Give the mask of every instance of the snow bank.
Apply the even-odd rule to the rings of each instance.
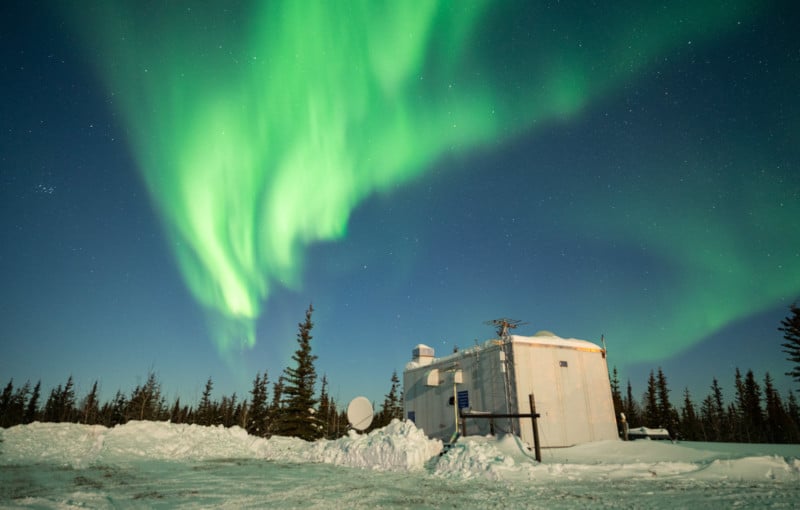
[[[241,428],[208,427],[160,422],[133,422],[113,428],[72,424],[37,423],[0,430],[0,466],[52,464],[77,468],[106,465],[124,465],[142,461],[200,461],[220,459],[248,459],[292,463],[319,463],[380,471],[409,472],[428,472],[441,479],[525,480],[538,485],[573,480],[581,481],[690,479],[709,481],[800,482],[800,445],[740,445],[705,443],[675,443],[659,441],[608,441],[584,444],[570,448],[543,450],[543,463],[536,463],[531,452],[515,436],[463,438],[441,457],[442,443],[429,438],[411,422],[393,421],[390,425],[365,435],[351,432],[349,436],[331,441],[322,440],[310,443],[295,438],[277,437],[266,439],[250,436]]]
[[[534,462],[530,451],[516,437],[506,436],[502,439],[474,437],[463,438],[440,459],[434,470],[435,475],[447,478],[483,478],[491,480],[526,480],[545,483],[569,480],[597,481],[618,480],[691,478],[697,480],[770,481],[800,481],[800,445],[740,445],[720,444],[719,451],[714,451],[715,443],[677,444],[659,441],[606,441],[584,444],[569,448],[543,450],[543,463]],[[783,455],[750,455],[750,452],[779,450]],[[741,453],[736,456],[737,446]]]
[[[797,458],[788,460],[778,456],[763,456],[761,457],[748,457],[740,459],[722,460],[714,460],[707,466],[703,468],[695,475],[695,479],[718,480],[753,481],[800,481],[800,462]]]
[[[389,425],[363,436],[351,430],[349,436],[333,441],[319,441],[311,445],[309,454],[310,458],[320,462],[351,467],[368,468],[375,470],[410,471],[423,469],[426,462],[440,453],[443,445],[441,441],[429,438],[411,422],[401,422],[394,419]]]
[[[428,438],[410,422],[400,422],[396,420],[386,427],[363,435],[351,432],[349,436],[333,441],[322,440],[311,443],[295,438],[279,437],[265,439],[252,436],[240,428],[209,427],[163,422],[132,422],[112,428],[64,423],[36,423],[16,427],[0,432],[2,441],[0,464],[46,462],[79,467],[100,463],[111,464],[141,460],[199,460],[245,458],[290,462],[314,462],[387,471],[396,470],[405,471],[420,470],[429,459],[441,452],[442,442]]]
[[[0,430],[0,507],[27,508],[386,508],[440,508],[456,506],[464,508],[684,508],[797,508],[800,497],[800,445],[744,445],[650,441],[608,441],[542,451],[543,463],[538,463],[516,437],[464,437],[440,457],[441,442],[429,439],[410,422],[396,422],[368,434],[355,434],[333,441],[308,442],[287,437],[255,438],[241,429],[144,422],[133,422],[110,429],[98,426],[38,423]]]
[[[534,461],[522,450],[513,436],[508,435],[498,440],[488,437],[473,437],[463,438],[450,448],[439,460],[434,469],[434,474],[441,477],[466,479],[480,477],[494,480],[527,474],[533,471],[535,467]]]
[[[68,423],[36,423],[22,425],[0,430],[0,464],[15,464],[48,462],[65,465],[81,466],[85,465],[87,458],[95,458],[102,449],[105,435],[110,430],[102,426],[90,426]]]
[[[124,425],[111,428],[65,423],[33,423],[29,425],[12,427],[2,433],[2,463],[29,462],[47,462],[82,467],[90,464],[124,462],[140,459],[175,460],[204,460],[218,458],[261,457],[264,440],[249,435],[241,428],[208,427],[162,422],[146,422],[132,421]]]

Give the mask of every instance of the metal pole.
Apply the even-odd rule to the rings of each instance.
[[[453,437],[455,437],[458,432],[459,418],[459,410],[457,390],[457,386],[455,376],[455,371],[453,371],[453,382],[454,416],[454,428]]]
[[[529,400],[531,415],[535,453],[535,457],[538,462],[542,461],[539,435],[537,419],[538,415],[536,411],[535,402],[533,392],[529,396]]]

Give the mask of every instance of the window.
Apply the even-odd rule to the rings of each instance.
[[[564,360],[560,360],[562,361],[559,361],[559,366],[564,368],[568,367],[568,362]]]

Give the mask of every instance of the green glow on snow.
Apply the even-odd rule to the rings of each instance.
[[[550,121],[571,119],[591,100],[616,88],[655,62],[660,54],[693,38],[699,39],[735,28],[733,20],[748,8],[747,1],[701,8],[688,1],[670,6],[670,14],[634,1],[629,8],[580,8],[581,17],[544,8],[523,27],[515,17],[519,4],[482,1],[458,2],[364,0],[332,2],[270,1],[227,9],[227,1],[214,7],[173,2],[103,2],[84,10],[78,3],[72,14],[128,131],[131,147],[167,231],[186,285],[213,318],[217,345],[222,353],[255,344],[254,323],[274,285],[295,286],[300,284],[304,248],[311,243],[344,237],[350,212],[369,194],[388,190],[421,174],[441,156],[495,144]]]

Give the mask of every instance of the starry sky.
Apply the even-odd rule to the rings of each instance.
[[[276,379],[296,348],[297,326],[310,302],[314,307],[313,349],[333,395],[342,405],[360,393],[380,403],[394,369],[401,373],[414,345],[425,342],[443,355],[494,336],[486,320],[505,316],[528,322],[516,331],[527,336],[545,328],[565,337],[607,342],[609,363],[642,394],[649,371],[662,366],[678,403],[685,386],[701,401],[715,375],[730,392],[734,368],[772,374],[782,392],[792,388],[777,326],[800,295],[800,35],[800,11],[789,2],[735,1],[720,2],[491,2],[75,2],[4,2],[0,10],[2,112],[0,131],[0,378],[54,387],[74,375],[80,397],[98,380],[105,399],[134,387],[155,371],[168,398],[196,402],[209,376],[215,382],[214,396],[247,394],[257,371]]]

